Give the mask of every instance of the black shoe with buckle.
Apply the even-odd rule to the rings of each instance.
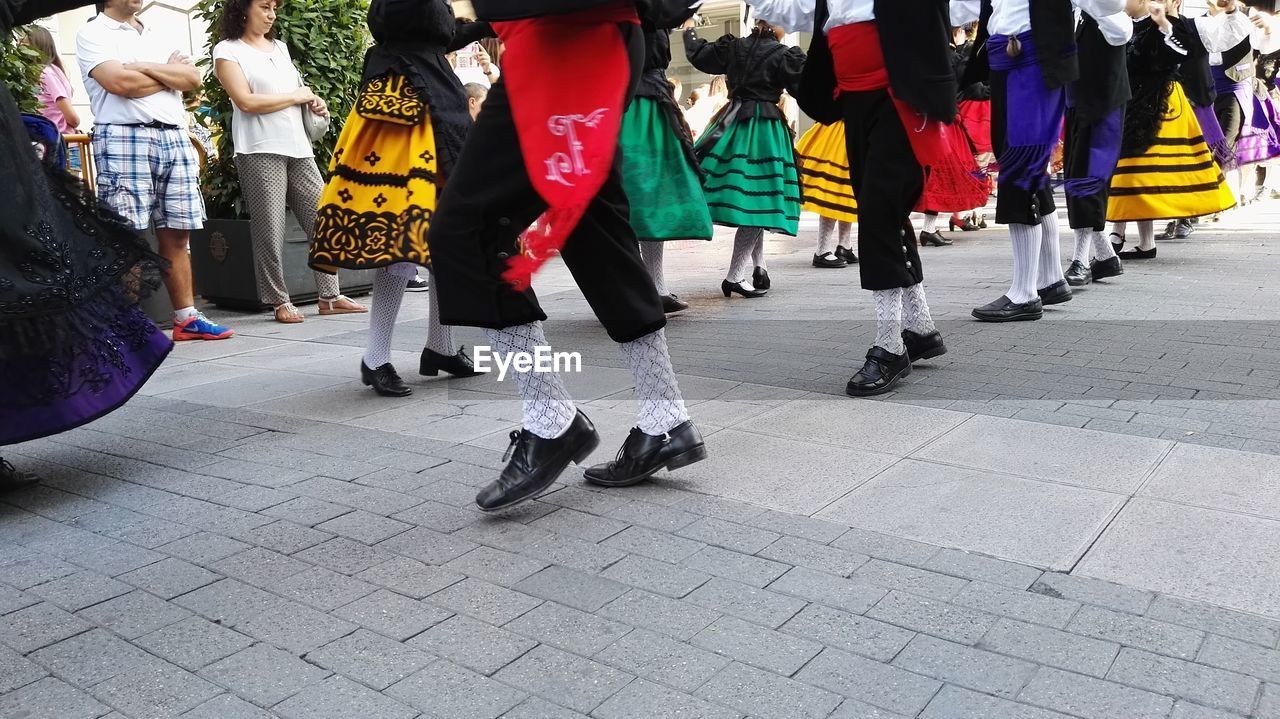
[[[766,269],[762,267],[756,267],[753,272],[752,285],[755,289],[767,291],[771,288],[771,279]]]
[[[625,487],[641,483],[663,468],[672,471],[706,459],[707,453],[702,437],[692,421],[687,420],[665,435],[659,436],[648,435],[639,428],[633,428],[618,453],[614,461],[594,466],[586,470],[584,475],[587,482],[604,487]]]
[[[833,252],[821,254],[814,254],[812,261],[812,266],[816,268],[842,268],[847,266],[847,262],[839,257]]]
[[[1038,293],[1042,306],[1062,304],[1070,301],[1074,298],[1067,281],[1063,279],[1049,286],[1038,290]]]
[[[674,293],[660,296],[664,314],[671,314],[680,312],[689,309],[689,304],[681,300]]]
[[[375,369],[370,369],[362,360],[361,367],[361,378],[364,385],[372,387],[378,395],[389,397],[406,397],[411,395],[413,391],[401,378],[391,363],[386,363]]]
[[[39,481],[39,477],[34,474],[17,470],[15,467],[6,460],[0,459],[0,491],[7,491],[19,489],[35,484]]]
[[[437,376],[442,370],[456,378],[472,377],[482,373],[475,370],[473,362],[462,346],[455,355],[447,356],[429,349],[424,348],[421,355],[419,373],[423,376]]]
[[[1027,303],[1015,303],[1005,295],[997,300],[987,305],[972,310],[972,314],[976,319],[987,322],[1035,321],[1041,319],[1043,315],[1043,304],[1038,297]]]
[[[511,443],[504,457],[508,462],[498,479],[481,489],[475,500],[479,510],[493,512],[505,509],[535,498],[547,490],[572,462],[580,464],[597,448],[600,438],[591,422],[580,410],[563,436],[553,439],[543,439],[523,428],[510,434]]]
[[[1073,260],[1064,276],[1069,286],[1074,287],[1084,286],[1092,282],[1093,276],[1089,266],[1078,260]]]
[[[947,349],[939,331],[935,331],[926,335],[917,333],[910,330],[904,330],[902,336],[909,358],[912,363],[937,357],[947,353]]]
[[[837,257],[844,260],[847,265],[857,264],[859,260],[853,249],[840,246],[837,247],[834,253]]]
[[[1114,256],[1105,260],[1096,260],[1091,263],[1090,267],[1093,279],[1095,281],[1103,280],[1109,278],[1119,276],[1124,274],[1124,268],[1122,263],[1118,256]]]
[[[869,397],[888,393],[903,378],[911,373],[911,361],[906,351],[899,355],[890,352],[878,346],[874,346],[868,351],[865,366],[847,383],[846,394],[856,397]]]

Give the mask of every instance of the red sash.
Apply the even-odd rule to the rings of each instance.
[[[526,290],[536,269],[561,249],[608,178],[616,152],[631,72],[629,54],[617,25],[640,22],[633,2],[623,3],[562,15],[493,23],[494,28],[505,44],[503,74],[526,167],[533,186],[549,209],[524,236],[523,253],[511,259],[504,277],[515,289]]]

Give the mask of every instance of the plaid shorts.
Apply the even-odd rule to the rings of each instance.
[[[153,223],[158,229],[195,230],[203,227],[205,208],[199,184],[199,159],[185,130],[98,124],[93,131],[93,149],[97,172],[98,197],[123,216],[139,231],[146,231]]]

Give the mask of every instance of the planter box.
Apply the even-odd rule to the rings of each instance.
[[[192,232],[191,253],[196,294],[221,308],[253,312],[269,309],[259,301],[249,220],[206,220],[205,229]],[[309,242],[304,232],[293,217],[289,215],[283,257],[286,285],[295,304],[306,304],[318,300],[313,271],[307,265]],[[373,271],[340,270],[339,275],[343,295],[354,296],[368,294],[372,287]]]

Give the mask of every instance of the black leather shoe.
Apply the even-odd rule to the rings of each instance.
[[[1140,248],[1136,248],[1117,253],[1118,257],[1123,260],[1141,260],[1154,259],[1157,255],[1157,248],[1153,248],[1149,250],[1143,250]]]
[[[927,335],[918,334],[910,330],[904,330],[902,336],[909,358],[912,363],[937,357],[947,353],[947,349],[940,333],[935,331]]]
[[[386,363],[375,369],[370,369],[362,360],[361,367],[361,378],[364,385],[372,387],[378,395],[389,397],[406,397],[411,395],[413,391],[401,378],[391,363]]]
[[[1061,304],[1071,301],[1074,298],[1066,279],[1057,282],[1045,288],[1038,290],[1038,293],[1042,306]]]
[[[816,268],[842,268],[847,266],[847,262],[833,253],[829,252],[821,255],[815,254],[812,260],[812,266]]]
[[[502,510],[535,498],[553,484],[570,462],[581,463],[597,448],[600,438],[591,422],[580,410],[567,430],[560,438],[544,439],[524,429],[511,432],[511,444],[504,459],[510,459],[498,479],[481,489],[475,500],[479,509],[486,512]]]
[[[436,376],[443,371],[457,378],[471,377],[480,374],[474,367],[472,360],[462,346],[456,355],[448,356],[424,348],[420,360],[420,375],[427,376]]]
[[[958,229],[965,232],[977,231],[981,228],[976,224],[971,216],[959,220],[953,215],[949,220],[949,230],[954,232]]]
[[[1083,263],[1074,259],[1065,274],[1065,281],[1072,287],[1077,287],[1086,285],[1092,282],[1093,276],[1090,268]]]
[[[834,254],[845,261],[847,265],[857,264],[859,260],[852,248],[846,248],[838,245]]]
[[[929,233],[921,231],[919,235],[919,240],[922,247],[933,246],[939,247],[952,245],[953,241],[941,235],[940,231],[936,231]]]
[[[911,362],[906,352],[900,355],[894,354],[878,346],[873,346],[867,354],[867,360],[863,368],[848,381],[845,392],[850,396],[859,397],[877,396],[889,392],[898,381],[911,373]]]
[[[35,484],[39,481],[39,477],[34,474],[17,470],[15,467],[6,460],[0,459],[0,492],[14,490],[29,486]]]
[[[978,320],[989,322],[1035,321],[1043,317],[1043,304],[1038,297],[1027,303],[1014,303],[1007,296],[1003,296],[997,300],[987,305],[974,309],[971,314]]]
[[[686,421],[662,436],[647,435],[638,427],[632,429],[614,461],[594,466],[584,472],[585,480],[596,485],[608,487],[622,487],[635,485],[646,480],[662,468],[673,471],[705,459],[707,452],[701,435],[691,421]]]
[[[1113,232],[1109,234],[1108,239],[1115,253],[1119,254],[1122,250],[1125,244],[1125,237],[1117,233]]]
[[[1124,274],[1124,268],[1122,263],[1118,256],[1104,260],[1092,262],[1090,267],[1094,281],[1102,280],[1112,277],[1119,276]]]
[[[761,267],[756,267],[753,272],[752,284],[756,289],[768,291],[771,287],[771,279],[766,269]]]
[[[768,291],[759,288],[748,290],[740,283],[732,283],[727,280],[723,280],[721,290],[726,298],[730,297],[733,294],[738,294],[745,298],[756,298],[765,296]]]
[[[689,309],[689,304],[680,300],[675,294],[661,295],[660,297],[664,313],[669,314],[677,313]]]

